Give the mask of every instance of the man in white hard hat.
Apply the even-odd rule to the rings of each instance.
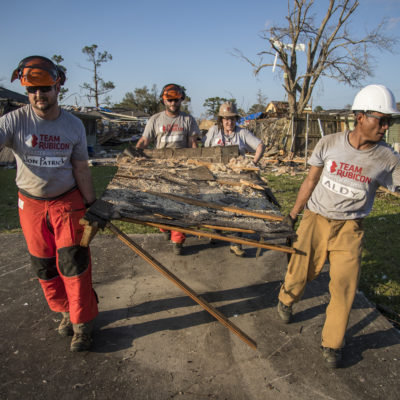
[[[200,132],[196,121],[193,116],[181,111],[181,105],[186,96],[184,89],[179,85],[171,83],[163,87],[160,94],[160,102],[165,106],[165,110],[152,116],[147,123],[143,134],[137,143],[136,148],[141,149],[148,147],[154,141],[156,149],[171,148],[197,148],[197,138]],[[183,233],[176,231],[163,231],[166,239],[171,241],[173,245],[173,250],[176,255],[181,255],[183,251],[183,244],[186,237]]]
[[[330,263],[330,279],[329,290],[331,297],[326,312],[326,318],[322,333],[322,354],[328,367],[335,368],[340,365],[346,329],[360,274],[361,242],[363,237],[362,220],[370,213],[377,188],[381,185],[393,191],[400,191],[400,158],[382,139],[394,116],[399,114],[393,94],[389,89],[381,85],[368,85],[356,95],[352,108],[355,115],[355,126],[353,130],[324,136],[318,143],[309,161],[311,168],[299,191],[296,201],[290,213],[285,219],[288,224],[294,225],[299,215],[304,209],[304,213],[297,232],[298,237],[293,246],[300,251],[291,257],[284,282],[279,293],[278,312],[283,322],[288,323],[292,320],[292,305],[301,299],[307,281],[311,281],[319,275],[327,258]]]

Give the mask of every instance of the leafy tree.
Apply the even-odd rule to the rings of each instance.
[[[124,97],[120,103],[114,104],[114,107],[123,108],[130,110],[141,111],[146,113],[152,115],[161,111],[165,109],[159,98],[159,92],[155,84],[154,84],[150,90],[146,85],[141,88],[137,88],[132,92],[127,92]],[[189,111],[190,97],[186,96],[185,100],[183,101],[181,106],[181,110],[187,112]]]
[[[94,44],[90,46],[85,46],[82,50],[83,53],[87,55],[87,61],[92,64],[92,68],[85,68],[93,72],[93,85],[85,83],[80,87],[87,91],[86,95],[89,101],[94,98],[96,107],[99,107],[100,103],[99,98],[110,91],[115,88],[114,83],[110,81],[105,82],[99,75],[99,69],[102,64],[112,60],[112,55],[105,51],[103,52],[97,51],[98,46]]]
[[[318,105],[318,107],[317,105],[314,109],[314,112],[318,113],[322,111],[323,111],[323,107]]]
[[[127,92],[124,97],[120,103],[114,105],[115,107],[119,107],[124,108],[130,110],[141,111],[146,113],[150,115],[157,113],[163,109],[162,105],[159,100],[158,92],[155,84],[149,90],[146,85],[141,88],[137,88],[132,92]]]
[[[374,49],[392,51],[398,39],[384,36],[383,31],[386,21],[384,20],[375,27],[369,29],[363,37],[358,37],[349,30],[355,24],[351,20],[359,6],[359,0],[329,0],[325,14],[321,20],[316,20],[316,8],[321,8],[321,3],[313,0],[288,0],[288,14],[286,18],[287,24],[279,26],[275,25],[264,31],[261,36],[267,43],[267,50],[259,51],[260,61],[253,62],[236,49],[236,54],[251,64],[256,75],[266,67],[279,68],[283,78],[283,86],[287,95],[291,113],[301,113],[307,105],[318,80],[321,77],[331,78],[354,87],[360,86],[363,79],[371,75]],[[306,59],[302,66],[296,55],[299,50],[305,51]],[[268,56],[269,61],[264,62],[263,56]]]
[[[217,118],[220,106],[224,103],[228,101],[229,101],[236,104],[236,99],[233,98],[229,99],[218,97],[213,97],[205,99],[205,100],[202,106],[206,108],[206,115],[212,118]]]
[[[51,59],[58,67],[62,69],[65,74],[67,70],[63,65],[60,64],[64,61],[64,60],[62,56],[60,55],[53,55],[51,58]],[[62,102],[66,95],[69,89],[68,89],[64,87],[60,87],[60,90],[58,98],[60,102]]]
[[[260,88],[257,93],[257,103],[254,104],[248,109],[247,114],[252,114],[260,112],[264,112],[267,106],[267,101],[268,97],[263,94]]]

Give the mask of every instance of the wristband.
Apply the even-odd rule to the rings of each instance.
[[[88,208],[96,202],[96,199],[95,199],[91,202],[86,202],[85,200],[84,204],[86,208]]]

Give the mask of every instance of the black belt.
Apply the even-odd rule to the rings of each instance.
[[[59,195],[52,197],[48,197],[44,198],[36,196],[34,196],[30,194],[24,190],[23,189],[19,189],[19,192],[26,197],[37,200],[51,201],[56,200],[66,195],[67,194],[72,192],[77,189],[77,187],[76,185],[67,191]]]

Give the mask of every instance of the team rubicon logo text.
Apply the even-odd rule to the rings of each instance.
[[[325,174],[322,178],[322,185],[330,191],[348,198],[355,200],[363,200],[366,195],[366,190],[357,188],[341,183],[337,179],[333,180],[330,176],[333,175],[364,183],[370,183],[372,179],[362,174],[362,168],[351,164],[341,162],[337,163],[336,161],[329,161],[327,164],[328,172],[331,174]]]
[[[29,136],[25,142],[27,146],[37,149],[44,150],[68,150],[70,147],[70,143],[63,143],[60,138],[60,136],[48,135],[42,134],[36,135],[34,134]]]
[[[160,130],[162,131],[160,132],[181,132],[185,129],[183,127],[178,125],[179,124],[169,124],[167,125],[163,125]]]
[[[342,162],[337,162],[333,160],[328,162],[328,171],[332,174],[345,178],[351,179],[360,182],[370,184],[372,179],[362,174],[362,167],[357,166],[355,165]]]

